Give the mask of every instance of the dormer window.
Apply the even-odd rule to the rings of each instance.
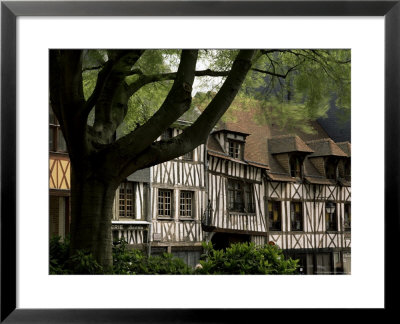
[[[230,156],[236,159],[240,159],[242,154],[242,146],[243,144],[239,142],[235,141],[229,141],[229,156]]]
[[[337,176],[337,171],[338,167],[336,161],[335,161],[332,159],[327,159],[325,162],[325,171],[327,179],[329,179],[336,180]]]
[[[350,181],[351,179],[351,164],[350,159],[347,159],[344,166],[344,175],[346,180]]]
[[[302,176],[301,168],[302,164],[302,162],[298,156],[292,156],[290,159],[289,164],[290,162],[290,173],[292,177],[301,178]]]

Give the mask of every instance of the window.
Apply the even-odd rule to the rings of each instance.
[[[338,228],[337,223],[337,204],[333,202],[328,201],[325,205],[325,212],[326,218],[325,216],[326,224],[326,230],[329,231],[337,231]]]
[[[193,161],[193,151],[191,151],[187,153],[182,156],[182,159],[188,161]]]
[[[272,231],[281,231],[281,202],[279,201],[268,201],[268,212],[269,230]]]
[[[329,179],[335,180],[337,177],[337,163],[331,159],[327,159],[325,163],[325,169],[326,177]]]
[[[167,217],[172,217],[172,190],[164,190],[160,189],[158,192],[158,216]]]
[[[49,150],[53,152],[67,152],[67,150],[66,143],[59,124],[50,106],[49,111]]]
[[[180,216],[183,217],[193,217],[193,199],[194,193],[191,191],[181,191],[180,194]]]
[[[290,159],[290,172],[292,177],[302,178],[300,177],[302,176],[301,169],[301,163],[300,158],[296,156],[292,156]]]
[[[234,141],[229,141],[229,156],[234,157],[232,158],[237,158],[237,159],[241,158],[241,148],[242,144],[238,142]]]
[[[134,196],[133,183],[131,182],[122,182],[119,188],[119,217],[122,218],[133,218],[134,216]]]
[[[302,231],[303,229],[303,218],[302,203],[300,202],[292,202],[291,205],[291,230],[294,231]]]
[[[346,231],[350,231],[351,229],[351,204],[349,203],[345,203],[344,208],[344,230]]]
[[[318,253],[320,254],[316,254],[316,269],[315,273],[318,274],[330,274],[332,273],[332,269],[331,254],[329,253]]]
[[[228,179],[228,210],[232,211],[251,213],[255,213],[255,209],[253,197],[253,191],[252,184],[236,180]]]
[[[346,180],[350,181],[351,179],[351,163],[350,159],[347,159],[344,166],[344,170],[345,174],[344,175]]]

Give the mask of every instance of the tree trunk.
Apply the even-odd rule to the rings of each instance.
[[[90,251],[99,264],[107,271],[112,269],[112,239],[111,226],[113,201],[116,187],[101,180],[100,176],[93,176],[86,178],[75,173],[72,168],[71,179],[71,246],[70,255],[75,254],[77,250],[85,250]]]

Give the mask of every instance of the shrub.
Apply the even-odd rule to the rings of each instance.
[[[74,255],[70,256],[70,242],[69,237],[66,237],[62,243],[60,236],[56,236],[50,239],[49,260],[49,270],[50,274],[100,274],[104,273],[103,269],[96,261],[92,255],[86,251],[80,250]]]
[[[69,257],[69,237],[65,237],[64,242],[61,242],[61,236],[55,236],[50,239],[49,252],[49,270],[50,274],[67,274],[71,272],[65,268],[65,263]]]
[[[175,257],[171,254],[165,253],[159,256],[146,256],[141,250],[127,248],[126,242],[122,242],[113,248],[113,273],[116,274],[189,274],[193,271],[180,259]]]
[[[202,256],[200,261],[201,267],[196,268],[195,273],[200,274],[292,274],[296,272],[298,260],[289,259],[285,259],[282,251],[278,247],[273,245],[255,246],[254,243],[241,243],[233,244],[225,250],[217,250],[213,249],[212,244],[203,243],[203,247],[205,252]]]

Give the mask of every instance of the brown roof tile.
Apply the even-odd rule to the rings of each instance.
[[[269,130],[267,125],[263,125],[257,122],[254,117],[256,112],[254,109],[249,108],[245,109],[235,110],[231,113],[234,115],[235,121],[229,121],[219,124],[219,130],[223,130],[243,133],[244,134],[249,134],[246,139],[244,158],[246,161],[250,161],[258,163],[262,165],[268,165],[268,155],[267,140],[269,136]]]
[[[269,168],[267,175],[272,181],[296,181],[283,168],[276,159],[274,154],[296,152],[303,152],[307,154],[304,164],[304,176],[305,180],[311,183],[332,185],[336,181],[327,179],[319,173],[315,167],[308,158],[314,156],[337,156],[341,157],[350,156],[351,152],[351,144],[347,142],[335,144],[318,122],[314,121],[310,123],[315,132],[310,134],[300,131],[287,130],[274,124],[259,123],[255,118],[258,112],[257,108],[251,107],[246,107],[231,111],[231,120],[219,123],[216,131],[227,131],[238,132],[246,135],[249,134],[246,139],[244,159],[246,163],[260,167]],[[239,161],[228,156],[216,139],[210,136],[207,147],[210,155],[216,156],[230,160]]]
[[[344,153],[346,153],[348,157],[351,157],[351,143],[347,141],[345,142],[336,143]]]
[[[225,153],[219,142],[213,137],[215,136],[209,136],[208,138],[207,145],[207,149],[213,151],[223,153]]]
[[[315,177],[305,176],[304,179],[308,182],[312,184],[319,184],[330,185],[334,185],[336,184],[335,180],[332,180],[321,177]]]
[[[272,173],[268,172],[270,173],[267,173],[268,178],[273,181],[293,182],[294,182],[297,180],[294,178],[284,174],[280,174]]]
[[[341,150],[339,146],[335,144],[333,140],[329,138],[325,138],[323,139],[315,140],[306,142],[306,144],[314,150],[314,153],[310,154],[310,157],[325,156],[333,156],[346,157],[347,155],[346,153]]]
[[[270,153],[273,154],[297,152],[311,153],[314,152],[311,148],[306,145],[297,135],[279,135],[281,136],[276,136],[269,139],[269,145]]]

